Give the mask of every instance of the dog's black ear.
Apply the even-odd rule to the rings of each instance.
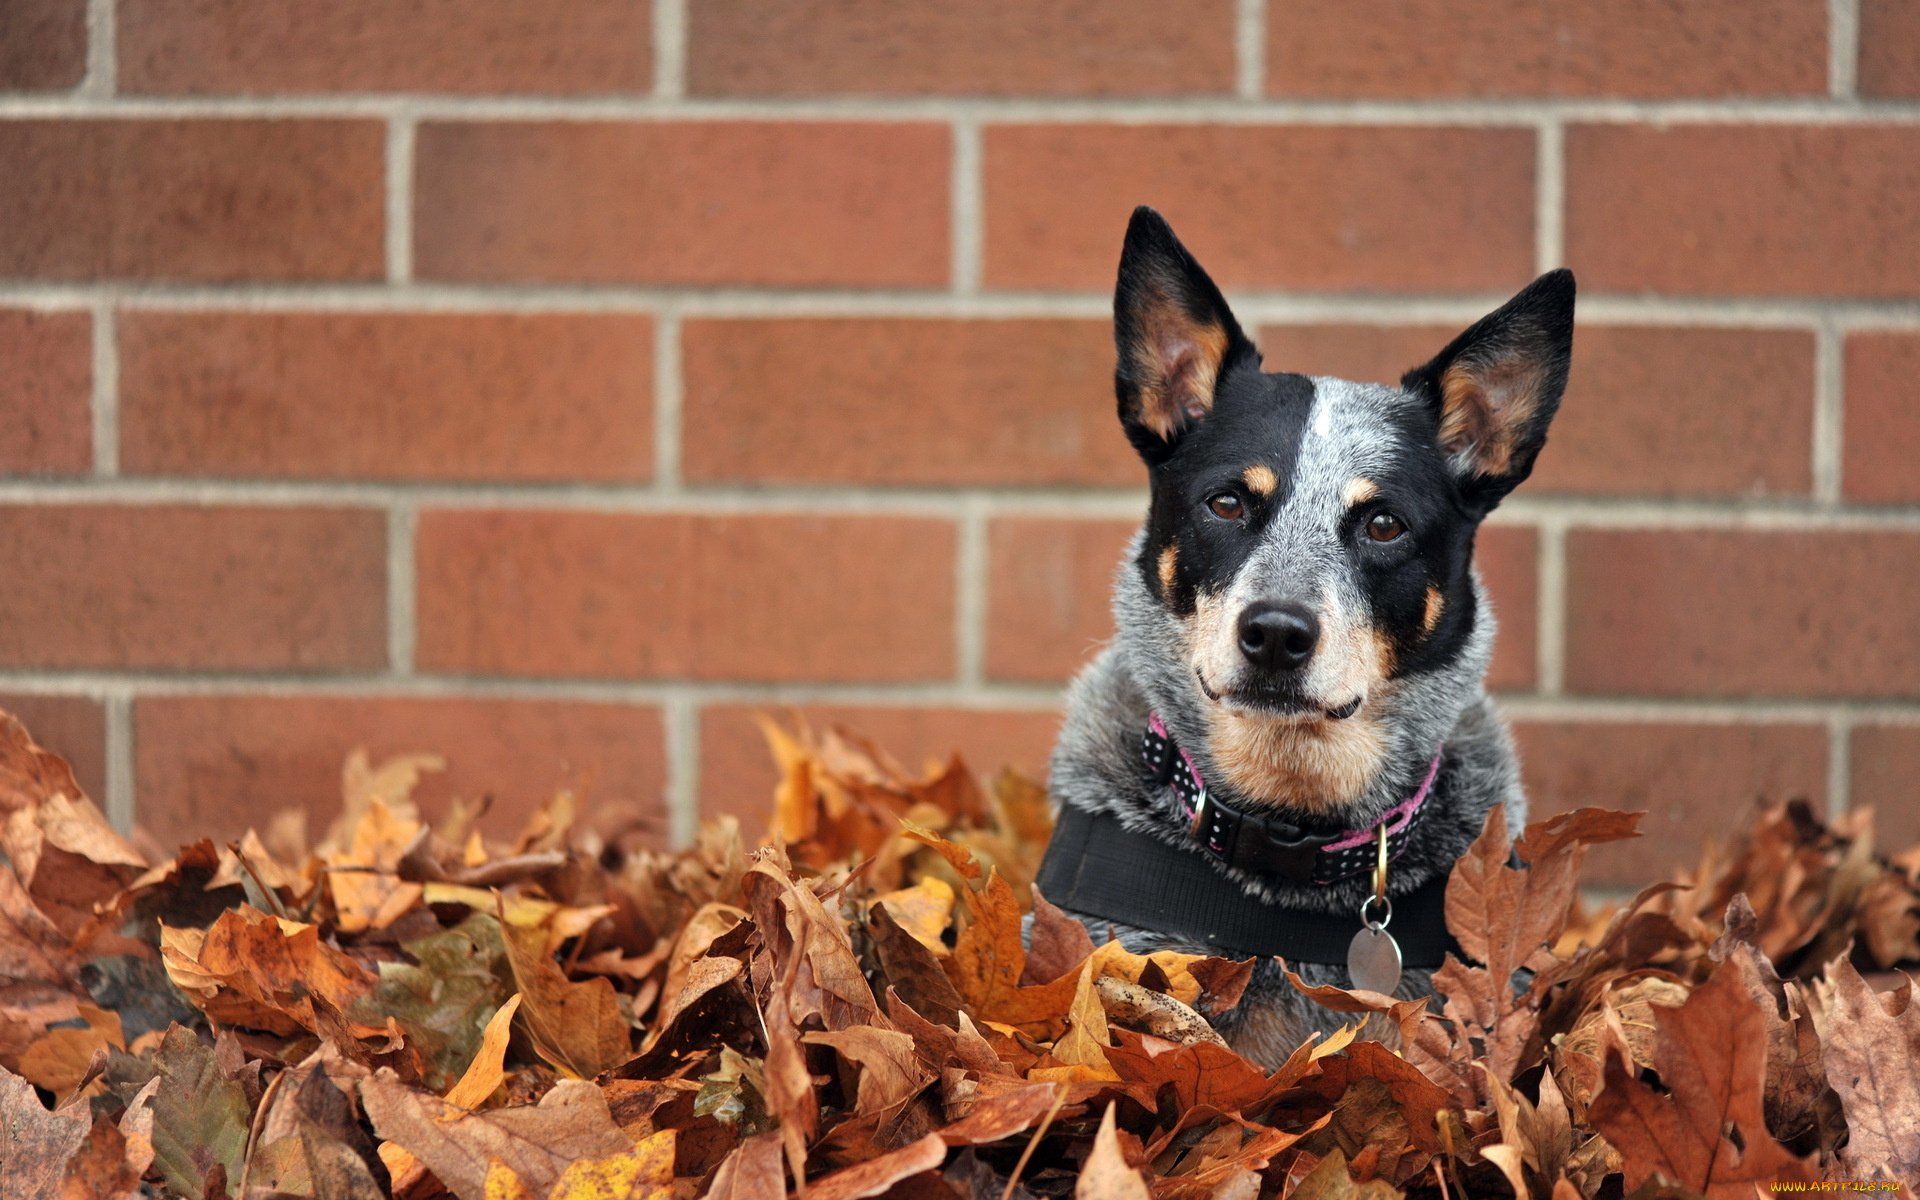
[[[1541,276],[1497,310],[1475,323],[1428,363],[1404,374],[1401,386],[1432,404],[1438,427],[1438,439],[1465,498],[1487,512],[1530,474],[1566,385],[1572,340],[1576,282],[1571,272],[1561,268]]]
[[[1239,327],[1217,287],[1182,244],[1163,217],[1151,207],[1141,206],[1134,211],[1125,237],[1115,294],[1116,386],[1120,419],[1131,441],[1150,466],[1163,461],[1183,431],[1213,409],[1215,384],[1226,367],[1241,357],[1258,355]]]

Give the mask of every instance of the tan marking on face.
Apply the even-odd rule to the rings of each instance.
[[[1255,464],[1246,468],[1243,474],[1243,479],[1250,491],[1261,496],[1269,496],[1277,489],[1278,481],[1276,473],[1269,467],[1263,464]]]
[[[1503,361],[1487,364],[1458,363],[1448,368],[1441,380],[1442,408],[1438,441],[1450,453],[1465,453],[1471,466],[1480,474],[1497,475],[1507,473],[1519,428],[1530,420],[1544,382],[1541,372],[1531,364],[1515,361]]]
[[[1340,722],[1327,719],[1292,721],[1237,716],[1217,705],[1207,710],[1209,749],[1229,784],[1239,793],[1252,799],[1316,811],[1356,801],[1369,787],[1385,759],[1386,740],[1372,711],[1365,705],[1353,716]]]
[[[1444,600],[1438,587],[1429,586],[1425,595],[1425,609],[1423,617],[1424,632],[1431,637],[1442,615],[1444,608]]]
[[[1355,478],[1347,484],[1344,494],[1344,501],[1347,507],[1351,508],[1375,498],[1379,495],[1379,490],[1374,481],[1363,478]]]
[[[1163,595],[1171,594],[1176,578],[1177,546],[1169,544],[1160,554],[1157,561],[1157,572]]]

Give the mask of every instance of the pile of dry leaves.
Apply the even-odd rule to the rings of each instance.
[[[575,826],[572,799],[561,795],[509,844],[490,841],[461,809],[435,830],[422,824],[408,796],[429,757],[347,765],[345,817],[310,850],[292,824],[221,847],[203,840],[156,866],[108,828],[60,760],[0,719],[0,1195],[41,1200],[147,1196],[376,1198],[855,1197],[1447,1197],[1751,1196],[1775,1183],[1920,1180],[1920,1007],[1905,977],[1861,975],[1915,959],[1917,854],[1876,858],[1867,813],[1825,827],[1803,806],[1767,811],[1733,854],[1704,861],[1692,883],[1659,883],[1610,914],[1580,915],[1577,882],[1585,846],[1632,835],[1637,816],[1586,808],[1527,828],[1513,869],[1498,814],[1451,877],[1446,918],[1470,961],[1447,964],[1433,1006],[1318,988],[1328,1030],[1267,1071],[1220,1045],[1202,1018],[1235,1005],[1253,964],[1098,946],[1029,890],[1050,821],[1041,790],[1007,775],[987,794],[958,761],[915,778],[851,736],[769,733],[783,771],[770,847],[750,849],[731,825],[710,825],[694,849],[670,856]]]

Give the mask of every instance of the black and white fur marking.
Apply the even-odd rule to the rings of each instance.
[[[1530,472],[1564,388],[1571,345],[1574,281],[1564,269],[1543,276],[1392,387],[1264,371],[1217,288],[1153,209],[1136,210],[1126,236],[1116,291],[1117,392],[1122,426],[1150,470],[1151,506],[1114,581],[1115,640],[1074,681],[1049,780],[1056,803],[1111,814],[1127,827],[1191,849],[1163,791],[1143,782],[1138,765],[1141,730],[1156,711],[1219,796],[1319,829],[1365,829],[1416,790],[1438,746],[1445,748],[1422,831],[1392,867],[1389,895],[1402,896],[1451,868],[1497,803],[1517,830],[1526,812],[1509,731],[1482,687],[1494,636],[1494,617],[1471,555],[1479,523]],[[1241,1005],[1216,1023],[1238,1051],[1272,1065],[1330,1018],[1265,961]],[[1356,913],[1372,882],[1364,876],[1327,885],[1298,884],[1223,868],[1251,895],[1300,912]],[[1100,941],[1113,928],[1130,950],[1199,949],[1186,939],[1078,913]],[[1311,983],[1349,984],[1342,964],[1291,964]],[[1430,992],[1430,971],[1408,971],[1400,995]]]

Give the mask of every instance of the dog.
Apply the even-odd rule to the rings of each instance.
[[[1472,554],[1479,524],[1530,473],[1565,389],[1576,286],[1568,270],[1546,273],[1391,387],[1262,370],[1261,358],[1211,279],[1155,210],[1139,207],[1126,232],[1114,301],[1119,422],[1149,471],[1150,507],[1115,576],[1115,637],[1074,680],[1048,774],[1058,822],[1038,879],[1041,893],[1103,941],[1111,935],[1136,954],[1164,949],[1259,960],[1241,1003],[1212,1020],[1234,1050],[1272,1067],[1329,1017],[1288,983],[1276,955],[1308,983],[1383,988],[1402,998],[1424,997],[1450,943],[1443,920],[1446,876],[1498,804],[1516,831],[1527,810],[1510,733],[1483,685],[1496,627]]]

